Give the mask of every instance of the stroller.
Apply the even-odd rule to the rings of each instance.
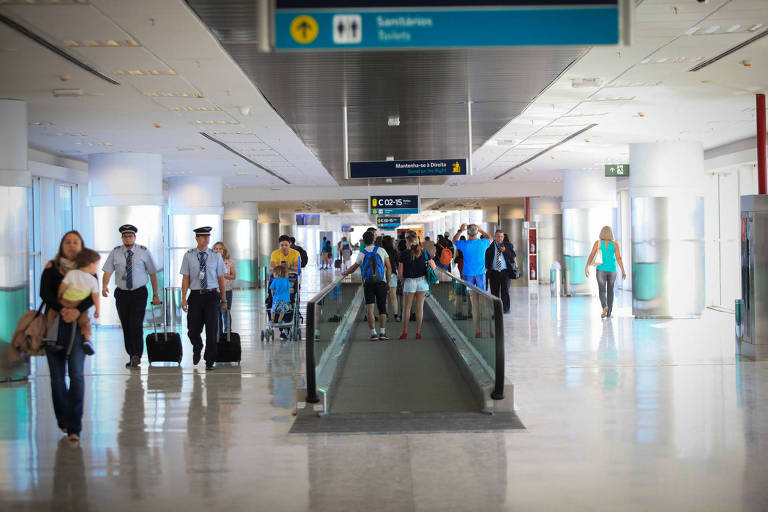
[[[301,340],[301,322],[303,318],[300,313],[300,294],[301,278],[300,274],[294,273],[289,273],[289,279],[291,282],[291,289],[290,293],[291,303],[291,310],[285,313],[281,323],[272,322],[271,313],[273,299],[267,286],[267,295],[265,301],[265,307],[266,311],[264,327],[261,332],[261,342],[273,342],[275,337],[275,328],[279,329],[281,334],[283,334],[291,341],[296,341]],[[271,284],[273,279],[273,275],[270,275],[269,284]]]

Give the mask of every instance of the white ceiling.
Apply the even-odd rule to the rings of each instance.
[[[29,104],[30,144],[47,152],[82,159],[95,152],[150,152],[163,154],[165,175],[222,175],[227,187],[244,198],[249,188],[270,190],[284,183],[199,135],[206,132],[303,189],[338,186],[320,162],[278,115],[182,0],[93,0],[86,2],[38,0],[0,1],[0,13],[18,21],[118,82],[116,87],[84,71],[4,25],[0,25],[0,68],[6,71],[0,84],[0,97],[24,98]],[[596,122],[594,128],[503,177],[500,181],[546,182],[559,192],[563,169],[602,167],[603,163],[628,162],[628,143],[664,140],[700,140],[706,149],[754,135],[754,93],[768,90],[768,36],[696,73],[687,70],[768,28],[768,0],[711,0],[705,4],[690,0],[645,0],[638,6],[632,47],[595,47],[551,84],[519,117],[513,119],[473,155],[475,175],[449,179],[451,184],[494,183],[495,177],[583,127]],[[55,99],[50,91],[57,88],[84,89],[84,97]],[[602,86],[573,88],[572,79],[600,78]],[[115,41],[122,46],[87,47],[88,41]],[[251,107],[249,115],[240,113],[243,106]],[[140,46],[125,46],[132,39]],[[134,77],[128,71],[144,72]],[[753,33],[748,28],[761,24]]]
[[[690,68],[768,29],[768,0],[713,0],[705,4],[694,1],[646,0],[637,7],[633,43],[631,47],[595,47],[548,88],[517,118],[511,121],[473,155],[475,172],[470,181],[487,182],[569,135],[593,123],[597,126],[509,173],[500,180],[537,181],[560,181],[563,170],[578,168],[600,168],[607,163],[627,163],[629,143],[677,140],[695,140],[710,148],[755,135],[754,93],[768,90],[768,36],[697,72],[688,72]],[[599,87],[573,88],[572,79],[599,78],[602,83]],[[744,60],[751,61],[751,68],[741,64]]]
[[[41,0],[30,2],[0,2],[0,13],[20,23],[121,84],[117,87],[83,70],[4,25],[0,25],[0,68],[14,72],[5,73],[0,84],[0,96],[27,100],[29,107],[29,145],[57,154],[84,159],[90,153],[117,152],[146,152],[163,154],[165,175],[222,175],[226,187],[284,185],[283,182],[200,135],[203,131],[222,141],[254,161],[296,185],[332,186],[335,182],[321,164],[276,113],[183,2],[175,0],[98,0],[54,3]],[[86,92],[82,97],[54,98],[51,91],[58,88],[77,88]],[[122,46],[87,46],[88,41],[114,41]],[[249,116],[240,113],[243,106],[250,107]],[[125,41],[136,41],[140,46],[126,46]],[[133,76],[129,71],[142,71],[143,75]]]

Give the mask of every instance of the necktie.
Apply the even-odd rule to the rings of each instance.
[[[495,270],[500,271],[501,269],[502,257],[503,257],[501,252],[498,247],[499,246],[496,246],[496,250],[497,256],[495,264]]]
[[[128,290],[132,290],[133,286],[132,265],[132,261],[133,251],[128,249],[126,257],[126,287]]]
[[[207,254],[207,252],[199,253],[200,268],[201,278],[201,289],[205,290],[208,288],[207,279],[206,268]]]

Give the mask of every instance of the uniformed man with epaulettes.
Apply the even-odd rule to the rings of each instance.
[[[143,325],[148,295],[147,282],[151,281],[153,291],[152,304],[160,304],[159,292],[156,266],[151,254],[147,247],[135,243],[137,228],[129,223],[119,227],[123,243],[112,250],[103,266],[102,293],[104,297],[108,296],[108,285],[113,272],[116,280],[115,298],[117,310],[123,331],[125,349],[130,358],[125,367],[138,367],[143,353]]]
[[[194,230],[198,247],[185,252],[181,266],[182,282],[182,309],[187,312],[188,335],[193,348],[193,364],[198,364],[203,347],[201,334],[204,325],[206,333],[205,354],[206,370],[214,370],[217,352],[218,324],[218,311],[227,309],[225,280],[224,276],[227,272],[221,255],[209,248],[212,227],[199,227]]]

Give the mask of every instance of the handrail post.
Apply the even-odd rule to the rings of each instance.
[[[306,314],[306,372],[307,392],[306,401],[309,403],[315,403],[319,402],[319,398],[317,392],[315,365],[314,343],[315,335],[315,304],[313,300],[307,303]]]
[[[493,300],[494,307],[495,333],[495,382],[494,389],[490,396],[495,400],[500,400],[504,399],[505,367],[505,349],[504,344],[503,321],[502,316],[503,312],[501,300]]]

